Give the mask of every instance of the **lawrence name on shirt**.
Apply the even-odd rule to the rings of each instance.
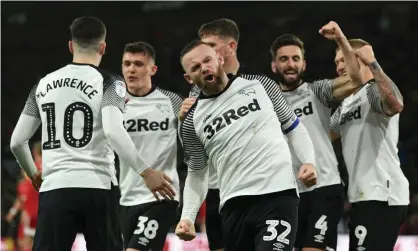
[[[183,99],[175,93],[161,89],[152,84],[151,77],[158,71],[155,62],[155,49],[146,42],[135,42],[126,45],[124,51],[122,62],[122,70],[128,89],[127,101],[124,113],[124,125],[141,156],[146,156],[146,162],[151,163],[154,169],[162,171],[168,176],[176,193],[174,200],[157,200],[142,180],[138,178],[126,162],[120,161],[120,180],[121,196],[120,200],[121,210],[121,224],[125,248],[144,251],[149,250],[163,250],[167,233],[172,226],[176,223],[179,203],[179,179],[177,171],[177,116]]]
[[[208,190],[208,165],[216,169],[220,193],[220,209],[225,246],[225,250],[267,250],[280,249],[284,251],[291,251],[294,245],[297,222],[297,210],[298,198],[297,187],[292,167],[289,144],[298,155],[303,164],[303,179],[308,186],[316,184],[315,160],[312,143],[306,130],[288,106],[275,82],[260,76],[254,76],[252,81],[237,76],[229,79],[223,70],[223,58],[215,52],[211,46],[201,41],[193,41],[184,48],[181,54],[181,61],[186,73],[185,77],[188,82],[196,85],[202,90],[202,94],[187,114],[181,129],[184,149],[188,157],[188,171],[184,191],[184,204],[181,219],[176,229],[176,235],[185,240],[192,240],[195,235],[193,223]],[[277,130],[280,126],[284,132]],[[284,133],[289,141],[288,146]]]
[[[364,41],[365,45],[356,52],[362,62],[362,70],[365,79],[369,81],[356,92],[345,99],[333,115],[331,121],[331,128],[334,134],[341,134],[342,149],[349,176],[348,198],[352,206],[349,225],[350,235],[350,250],[370,250],[389,251],[393,250],[399,231],[409,203],[409,184],[401,169],[397,147],[399,132],[399,114],[403,107],[402,102],[402,96],[396,86],[385,74],[375,59],[371,46]]]
[[[40,186],[38,222],[34,240],[34,251],[70,250],[77,233],[84,233],[88,250],[97,250],[110,251],[122,249],[122,242],[118,219],[115,184],[117,186],[114,151],[135,170],[137,179],[141,179],[140,173],[151,190],[159,190],[166,196],[174,196],[168,182],[158,170],[154,170],[142,160],[133,143],[123,126],[123,115],[126,87],[123,79],[98,68],[105,50],[106,27],[99,19],[92,17],[76,18],[71,26],[72,39],[69,44],[70,50],[73,55],[73,62],[45,76],[33,87],[11,138],[11,148],[18,162],[28,175],[38,190]],[[42,124],[42,173],[36,169],[28,146],[28,141]],[[166,188],[170,191],[170,195],[163,193]]]

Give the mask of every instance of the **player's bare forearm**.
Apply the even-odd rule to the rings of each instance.
[[[360,71],[360,66],[357,60],[357,58],[353,50],[353,49],[345,36],[341,36],[336,39],[336,43],[337,43],[343,55],[344,60],[346,64],[346,67],[348,75],[351,81],[359,86],[360,85],[362,84],[361,76]]]
[[[353,93],[357,89],[361,86],[362,80],[360,70],[360,66],[357,60],[357,58],[353,50],[346,37],[345,36],[335,39],[343,55],[344,60],[346,63],[347,75],[336,78],[333,83],[333,94],[334,98],[338,100],[342,100]]]
[[[381,100],[382,104],[382,108],[386,115],[393,116],[399,113],[403,110],[403,98],[399,90],[394,82],[385,74],[383,70],[380,66],[377,61],[376,61],[368,65],[376,81],[380,95]]]

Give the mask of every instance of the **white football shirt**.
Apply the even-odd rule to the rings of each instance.
[[[209,166],[208,170],[209,174],[209,178],[208,187],[210,189],[219,189],[219,187],[217,183],[217,176],[216,169]],[[198,98],[201,92],[199,88],[195,85],[193,85],[189,93],[189,97],[193,97]],[[187,163],[187,160],[186,161]]]
[[[349,177],[348,197],[350,202],[354,202],[374,200],[381,201],[388,201],[389,205],[409,205],[409,184],[400,167],[400,162],[397,154],[398,150],[397,147],[399,132],[399,114],[392,117],[387,117],[382,110],[377,84],[372,79],[357,92],[346,98],[332,116],[331,123],[331,129],[341,135],[343,155],[347,166]]]
[[[283,133],[287,133],[293,130],[299,123],[298,118],[287,105],[277,84],[268,78],[255,75],[248,75],[244,78],[238,77],[231,78],[226,89],[215,97],[200,97],[195,104],[189,111],[182,126],[182,133],[184,148],[188,156],[188,166],[192,169],[203,169],[208,165],[216,170],[220,194],[220,209],[226,201],[234,197],[246,195],[261,195],[291,189],[298,189],[293,172],[289,147]],[[276,129],[281,126],[283,131]]]
[[[318,177],[318,183],[314,186],[308,188],[301,182],[297,178],[298,187],[300,192],[306,192],[317,188],[342,183],[338,169],[338,164],[329,135],[330,129],[331,107],[331,103],[333,99],[333,93],[332,86],[333,80],[329,79],[325,79],[308,83],[306,82],[291,91],[282,91],[283,95],[307,130],[311,139],[315,146],[316,169]],[[294,170],[296,177],[302,164],[292,150],[292,161]]]
[[[118,76],[107,73],[92,65],[72,63],[42,78],[32,90],[22,113],[42,120],[42,147],[43,153],[42,158],[43,182],[40,192],[61,188],[76,187],[87,188],[110,189],[112,182],[117,184],[113,150],[109,146],[102,127],[101,109],[106,106],[115,106],[123,110],[126,87],[123,79]]]
[[[176,192],[175,200],[179,201],[180,188],[179,187],[179,178],[177,170],[177,116],[183,100],[180,96],[172,92],[153,86],[152,90],[146,96],[138,97],[129,93],[124,114],[124,125],[128,133],[132,139],[137,149],[154,170],[160,170],[170,177],[173,182],[172,186]],[[157,201],[145,184],[143,179],[131,168],[121,160],[120,163],[120,183],[121,193],[120,204],[124,206],[132,206]]]

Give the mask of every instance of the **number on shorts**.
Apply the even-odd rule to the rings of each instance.
[[[291,231],[291,225],[287,222],[283,220],[279,221],[280,220],[267,220],[266,223],[268,226],[266,231],[272,234],[269,236],[263,236],[263,240],[266,241],[271,241],[277,238],[277,241],[280,242],[284,243],[288,245],[290,243],[289,239],[286,238],[289,234]],[[286,228],[279,236],[276,228],[279,224],[280,224]]]
[[[356,227],[354,232],[355,236],[358,240],[358,246],[361,246],[363,244],[367,234],[367,230],[365,226],[360,225]]]
[[[327,217],[326,215],[322,215],[315,224],[315,228],[320,230],[320,235],[325,235],[327,230],[327,220],[326,222]]]
[[[149,239],[154,239],[156,236],[159,225],[157,221],[155,220],[148,220],[148,217],[144,216],[139,216],[138,219],[137,229],[134,232],[135,235],[139,235],[143,233],[146,238]],[[145,227],[145,223],[147,223],[146,225]]]

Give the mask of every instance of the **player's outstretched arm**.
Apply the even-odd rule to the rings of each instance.
[[[151,168],[149,164],[142,159],[133,142],[123,125],[123,111],[125,102],[126,88],[124,82],[118,78],[110,76],[104,84],[105,88],[101,107],[103,131],[111,147],[118,155],[121,160],[122,160],[144,178],[145,183],[154,195],[157,200],[160,200],[157,192],[166,199],[173,199],[175,195],[175,191],[170,184],[172,183],[171,179],[162,172]]]
[[[31,179],[34,186],[36,190],[39,190],[42,182],[41,173],[37,169],[32,156],[28,143],[38,128],[41,123],[40,115],[36,101],[36,85],[32,90],[27,100],[23,111],[12,134],[10,145],[11,150],[17,161]]]
[[[399,113],[403,110],[403,99],[402,95],[394,82],[385,74],[383,70],[378,63],[374,55],[373,48],[369,45],[367,45],[362,47],[358,50],[356,52],[357,57],[366,65],[369,67],[376,81],[377,87],[373,86],[368,91],[368,97],[371,102],[374,109],[385,114],[390,117],[395,115]]]
[[[195,106],[190,109],[189,115],[186,118],[181,129],[181,133],[184,150],[188,161],[188,172],[183,193],[183,200],[184,204],[181,219],[176,229],[176,233],[179,238],[185,240],[191,240],[195,237],[194,222],[198,212],[206,196],[208,189],[208,174],[207,157],[204,148],[199,139],[194,128],[193,117]]]
[[[360,66],[357,60],[355,53],[341,29],[337,23],[333,21],[331,21],[320,29],[319,33],[328,39],[336,42],[340,49],[342,53],[346,66],[347,71],[347,75],[339,77],[334,80],[332,84],[333,93],[333,97],[338,100],[342,100],[346,97],[353,93],[359,86],[363,84],[362,77],[360,71]]]

